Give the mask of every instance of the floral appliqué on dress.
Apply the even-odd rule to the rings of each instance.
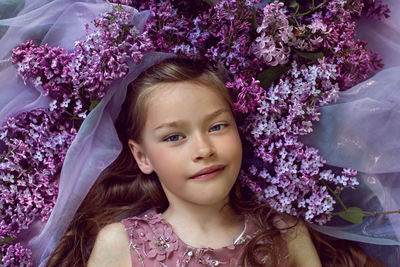
[[[162,215],[150,210],[139,216],[129,218],[122,220],[129,237],[129,246],[131,254],[132,266],[173,266],[179,267],[190,266],[197,266],[201,267],[208,266],[240,266],[239,262],[245,243],[255,235],[258,231],[255,225],[248,220],[242,233],[232,245],[216,249],[208,248],[195,248],[184,243],[173,231],[171,225],[162,219]]]

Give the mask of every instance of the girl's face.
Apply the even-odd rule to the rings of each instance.
[[[151,92],[146,105],[147,109],[146,122],[142,131],[140,144],[130,140],[129,144],[132,152],[142,172],[149,174],[154,171],[157,175],[171,205],[188,203],[198,205],[220,205],[226,203],[230,191],[236,180],[240,169],[242,157],[242,147],[236,124],[229,105],[220,93],[215,89],[193,82],[179,82],[173,83],[158,84]]]

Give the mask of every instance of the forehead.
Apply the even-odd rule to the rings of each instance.
[[[165,83],[155,85],[151,89],[147,98],[146,105],[147,114],[146,119],[146,124],[154,124],[168,120],[181,119],[183,120],[199,118],[216,110],[223,108],[231,110],[229,102],[219,89],[199,83],[188,81],[183,82]]]

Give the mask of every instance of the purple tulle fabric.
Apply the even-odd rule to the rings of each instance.
[[[384,57],[385,69],[370,79],[341,94],[338,102],[322,108],[322,116],[313,133],[303,138],[303,142],[318,148],[329,165],[335,167],[350,167],[360,171],[360,187],[354,191],[346,191],[343,197],[345,201],[369,210],[398,210],[400,206],[400,166],[397,162],[400,158],[400,58],[400,2],[396,0],[387,0],[392,12],[391,18],[382,22],[360,21],[359,37],[369,42],[370,48],[380,53]],[[57,202],[49,220],[46,224],[36,223],[20,238],[34,252],[34,266],[43,266],[59,240],[76,210],[101,171],[115,159],[121,148],[113,124],[125,95],[127,85],[136,78],[139,73],[159,60],[173,55],[154,53],[149,53],[139,65],[131,64],[129,75],[111,84],[105,97],[84,122],[67,154],[60,178],[60,187]],[[50,100],[33,87],[25,85],[20,77],[16,77],[16,67],[9,61],[11,49],[30,38],[54,46],[59,46],[71,50],[75,40],[85,38],[85,25],[106,9],[108,5],[105,1],[95,0],[78,1],[70,0],[2,0],[0,4],[0,9],[13,9],[23,7],[19,13],[12,18],[0,20],[0,30],[9,29],[0,40],[0,79],[1,83],[0,112],[0,123],[4,122],[5,118],[31,109],[48,106]],[[312,226],[320,231],[336,237],[386,246],[364,246],[373,255],[382,259],[390,266],[396,266],[400,261],[400,214],[364,218],[363,224],[350,226],[336,219],[326,226]],[[137,25],[143,26],[148,14],[144,12],[139,14],[136,20]]]
[[[383,2],[388,4],[391,10],[391,17],[382,21],[363,19],[358,22],[358,38],[368,42],[368,47],[382,56],[384,65],[384,69],[371,78],[340,94],[339,100],[335,103],[321,108],[321,114],[320,122],[315,125],[314,132],[302,139],[306,144],[316,147],[329,165],[336,167],[350,167],[359,170],[358,178],[360,185],[355,191],[349,190],[343,194],[343,199],[347,206],[358,206],[367,211],[389,211],[400,210],[400,167],[398,163],[400,158],[400,2],[396,0],[388,0]],[[399,213],[364,218],[363,223],[358,225],[348,225],[335,220],[325,226],[312,226],[317,230],[334,237],[387,246],[365,246],[366,251],[380,259],[389,266],[398,266],[400,262],[400,217]]]

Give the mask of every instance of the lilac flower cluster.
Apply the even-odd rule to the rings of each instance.
[[[252,23],[253,15],[257,13],[254,6],[258,1],[233,1],[223,0],[216,3],[209,15],[198,16],[200,21],[208,21],[208,24],[203,24],[203,30],[199,34],[210,37],[204,43],[209,45],[204,48],[206,57],[212,61],[221,63],[225,65],[229,73],[234,75],[243,74],[249,76],[247,82],[251,81],[251,76],[257,72],[258,62],[249,49],[253,40],[251,37],[254,32]],[[256,70],[251,71],[254,67]]]
[[[140,34],[136,28],[130,25],[132,18],[138,11],[134,9],[128,11],[114,7],[112,11],[104,13],[93,22],[97,29],[87,34],[87,38],[83,41],[76,41],[71,53],[62,48],[45,46],[35,46],[31,40],[13,50],[13,62],[18,64],[18,71],[25,81],[32,81],[34,87],[43,88],[43,94],[48,95],[54,100],[51,105],[51,110],[63,116],[85,118],[92,106],[93,101],[99,100],[104,96],[106,87],[114,80],[128,74],[128,60],[139,61],[143,58],[143,53],[153,48],[146,32]]]
[[[109,12],[94,21],[98,30],[88,34],[86,40],[76,42],[74,48],[73,59],[70,65],[72,79],[74,80],[73,84],[74,92],[85,88],[85,93],[84,97],[91,99],[95,97],[98,99],[104,96],[106,86],[116,79],[125,76],[128,71],[128,59],[138,63],[142,58],[144,52],[152,49],[152,45],[145,32],[141,34],[135,26],[130,26],[132,18],[139,12],[133,9],[130,12],[123,9],[114,8],[115,11]]]
[[[259,85],[259,81],[253,78],[249,81],[248,77],[242,74],[237,74],[239,75],[234,75],[232,83],[231,81],[226,82],[226,87],[231,89],[232,91],[236,93],[236,99],[234,103],[236,110],[242,113],[248,113],[255,110],[257,107],[260,96],[263,93],[264,89]]]
[[[294,37],[293,30],[293,26],[290,25],[286,13],[288,12],[284,8],[284,4],[281,2],[274,2],[265,6],[263,12],[264,14],[262,24],[257,29],[257,33],[261,35],[256,38],[256,45],[254,49],[254,52],[256,56],[263,59],[266,64],[271,66],[284,65],[289,61],[290,53],[289,43]]]
[[[43,95],[47,95],[54,99],[62,99],[64,95],[67,95],[69,90],[68,85],[72,81],[68,75],[69,70],[68,65],[71,61],[71,56],[66,49],[58,47],[52,47],[45,45],[37,47],[32,40],[30,40],[20,45],[15,49],[13,49],[13,62],[18,64],[18,73],[23,77],[25,84],[29,81],[32,81],[33,85],[37,88],[41,87],[43,90]]]
[[[3,151],[1,155],[0,172],[0,189],[2,193],[0,199],[0,240],[17,237],[20,232],[28,228],[30,224],[37,220],[46,221],[55,203],[58,187],[56,177],[62,166],[67,150],[75,136],[76,130],[67,122],[60,122],[45,110],[33,110],[8,119],[0,129]]]
[[[304,23],[300,25],[291,25],[289,19],[288,11],[282,2],[274,2],[265,6],[263,10],[263,19],[262,24],[256,29],[259,36],[255,39],[256,43],[253,49],[256,56],[263,59],[265,64],[271,66],[283,65],[289,62],[292,53],[292,49],[297,49],[303,51],[313,51],[317,45],[323,41],[323,37],[329,34],[327,27],[320,19],[315,19],[308,23]]]
[[[340,192],[345,187],[353,187],[359,183],[355,178],[356,172],[346,170],[340,175],[335,175],[329,170],[322,170],[324,162],[315,148],[307,147],[298,140],[298,136],[307,134],[312,131],[312,121],[318,120],[319,116],[318,107],[335,100],[338,95],[339,87],[334,82],[337,76],[335,66],[320,60],[318,64],[298,67],[296,62],[292,62],[292,68],[286,76],[262,94],[258,102],[257,112],[251,113],[244,125],[244,134],[254,147],[254,151],[257,158],[263,160],[261,166],[251,165],[248,170],[249,174],[241,176],[242,184],[251,184],[253,189],[261,199],[267,202],[276,210],[303,217],[309,221],[324,223],[330,218],[329,212],[333,210],[335,201],[326,186],[327,181]]]
[[[323,52],[327,62],[337,66],[338,77],[337,81],[341,90],[345,90],[366,79],[383,66],[377,54],[366,49],[366,43],[355,38],[356,19],[365,11],[364,5],[367,5],[370,11],[366,11],[371,17],[373,13],[379,18],[389,13],[386,11],[381,15],[370,10],[386,10],[379,1],[359,0],[352,1],[332,0],[333,1],[323,2],[321,6],[312,13],[311,19],[305,15],[296,18],[302,24],[310,21],[318,21],[322,23],[325,30],[324,34],[320,35],[321,42],[315,44],[315,49]]]
[[[214,63],[224,65],[233,77],[232,79],[240,83],[241,87],[231,85],[237,95],[242,92],[242,101],[237,106],[242,108],[243,113],[255,109],[253,105],[243,100],[251,101],[257,98],[262,89],[253,78],[261,68],[260,61],[252,52],[250,48],[253,42],[254,28],[252,21],[254,17],[259,11],[256,5],[260,1],[231,1],[225,0],[217,1],[213,7],[203,3],[196,7],[197,12],[189,13],[184,10],[185,5],[180,1],[167,0],[163,1],[120,1],[114,0],[113,3],[120,3],[129,4],[141,10],[150,9],[152,13],[151,20],[146,24],[146,29],[149,33],[149,37],[155,45],[157,50],[187,56],[204,56]]]
[[[236,97],[235,104],[239,111],[245,113],[255,110],[256,102],[263,89],[255,78],[256,74],[262,69],[262,60],[256,57],[252,52],[251,47],[254,40],[252,37],[255,33],[252,21],[254,15],[259,13],[259,10],[255,8],[257,1],[219,1],[209,14],[203,14],[198,17],[199,28],[198,35],[205,39],[201,41],[206,47],[200,47],[199,51],[204,51],[203,55],[211,61],[224,65],[232,78],[226,83],[227,87],[232,89]],[[196,36],[193,32],[191,36]]]
[[[222,63],[227,67],[230,73],[235,73],[244,70],[249,69],[249,59],[253,56],[248,49],[252,41],[251,35],[254,30],[251,22],[253,15],[257,10],[254,5],[260,1],[230,1],[226,0],[216,1],[215,6],[211,7],[204,3],[200,4],[198,8],[201,12],[197,13],[189,13],[181,9],[184,5],[178,1],[169,0],[161,1],[149,0],[151,1],[128,1],[132,6],[136,7],[140,10],[150,9],[152,13],[151,18],[146,25],[146,29],[149,33],[149,37],[155,45],[157,50],[174,53],[186,56],[204,56],[215,62]],[[127,1],[123,1],[113,0],[114,3],[127,3]]]
[[[383,4],[382,0],[368,0],[364,1],[364,7],[363,12],[367,17],[376,18],[379,20],[390,17],[389,16],[390,10],[388,5],[387,4]]]
[[[32,256],[32,252],[19,243],[16,243],[5,247],[1,247],[2,262],[2,266],[24,267],[28,267],[32,266],[32,261],[31,263]]]
[[[182,16],[170,1],[156,3],[149,1],[146,5],[141,7],[144,9],[150,8],[152,17],[146,25],[146,30],[148,31],[149,35],[155,46],[159,51],[173,52],[177,53],[182,52],[189,56],[193,56],[196,52],[192,47],[189,47],[186,41],[186,37],[187,29],[190,28],[190,22]]]

